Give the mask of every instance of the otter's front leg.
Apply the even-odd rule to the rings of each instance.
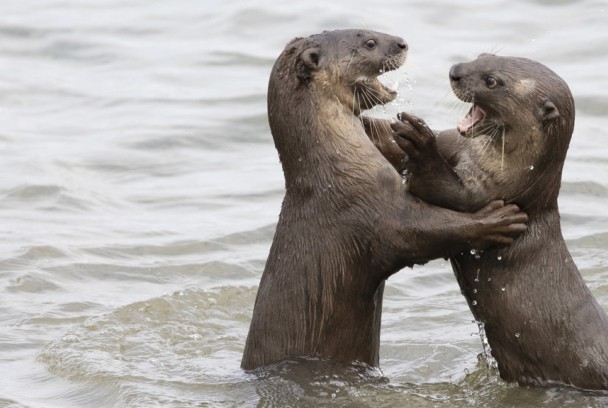
[[[393,205],[388,205],[374,223],[378,239],[372,240],[371,249],[375,264],[373,269],[379,272],[380,279],[384,279],[404,267],[425,263],[432,259],[451,257],[466,249],[485,249],[492,246],[511,244],[516,236],[526,231],[527,216],[514,204],[505,205],[503,201],[493,201],[475,213],[458,212],[435,206],[407,194],[393,200]]]
[[[363,116],[361,118],[366,134],[380,152],[400,174],[406,169],[406,157],[405,153],[397,144],[393,135],[393,131],[390,122],[391,121]]]
[[[423,120],[404,112],[399,115],[400,120],[391,124],[393,135],[399,147],[405,151],[408,157],[407,166],[409,177],[408,188],[410,192],[426,201],[436,205],[461,211],[469,211],[478,209],[477,200],[472,200],[472,194],[452,166],[458,163],[451,165],[440,152],[436,136]],[[458,160],[458,155],[454,155],[449,159],[453,161]],[[453,151],[463,146],[450,146]],[[484,197],[484,203],[490,201]]]

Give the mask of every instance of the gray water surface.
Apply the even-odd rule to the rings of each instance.
[[[271,242],[283,195],[283,176],[266,120],[266,88],[271,65],[289,39],[335,28],[369,28],[401,36],[411,45],[406,68],[386,76],[400,82],[400,100],[372,113],[388,118],[405,109],[424,117],[435,128],[453,127],[469,108],[452,96],[446,76],[451,65],[488,51],[540,60],[568,81],[578,105],[576,127],[564,172],[560,204],[564,233],[575,260],[600,304],[608,308],[608,1],[382,1],[350,1],[103,0],[7,0],[0,5],[0,387],[0,407],[226,407],[257,406],[460,407],[600,407],[608,405],[608,397],[562,389],[528,389],[505,383],[477,357],[483,350],[478,331],[447,262],[439,261],[400,272],[388,281],[385,293],[380,371],[318,372],[312,377],[300,374],[300,368],[279,365],[258,378],[238,368],[258,283]]]

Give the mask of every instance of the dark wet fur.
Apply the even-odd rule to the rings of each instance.
[[[586,389],[608,389],[608,318],[587,287],[567,248],[562,235],[557,202],[563,166],[574,125],[574,102],[567,83],[546,67],[529,59],[483,55],[473,62],[455,65],[450,74],[455,94],[465,101],[473,101],[489,114],[468,139],[454,130],[441,132],[436,139],[424,131],[417,118],[411,117],[403,124],[394,125],[400,145],[417,158],[410,157],[410,192],[428,201],[459,210],[472,211],[490,200],[498,198],[517,204],[529,214],[528,231],[508,247],[485,250],[481,253],[464,252],[450,259],[460,286],[476,319],[484,323],[487,337],[502,378],[526,385],[552,385],[562,383]],[[489,90],[485,79],[492,74],[501,85]],[[500,132],[493,131],[492,125],[500,127]]]
[[[429,205],[409,195],[399,175],[367,138],[358,114],[371,104],[384,103],[395,97],[373,81],[381,70],[396,66],[403,58],[403,40],[384,34],[361,30],[340,30],[295,40],[289,43],[274,65],[269,82],[268,107],[270,126],[284,171],[286,192],[269,256],[262,276],[242,361],[242,368],[251,369],[298,356],[316,356],[344,362],[358,361],[374,366],[378,364],[382,297],[385,279],[400,269],[438,257],[453,255],[467,246],[467,241],[482,245],[493,243],[485,237],[511,234],[522,229],[522,215],[515,206],[494,205],[477,214],[463,214]],[[375,100],[357,98],[357,89],[360,85],[375,93]],[[370,50],[366,45],[372,38],[378,45]]]

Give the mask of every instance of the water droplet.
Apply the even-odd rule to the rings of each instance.
[[[533,164],[532,166],[531,164],[528,168],[529,170],[533,170],[534,168]]]
[[[520,337],[520,333],[515,333],[515,337],[518,338]]]
[[[502,260],[502,256],[498,255],[500,256],[497,256],[497,260],[500,261]]]
[[[502,286],[501,291],[505,292],[503,291],[506,291],[506,289],[507,288],[503,287]]]
[[[474,300],[471,302],[473,306],[476,306],[477,305],[477,301],[475,300]]]
[[[479,291],[477,289],[473,289],[473,293],[477,293]]]
[[[300,156],[298,159],[299,162],[302,162],[302,158]]]
[[[490,276],[487,281],[490,282],[492,279]]]

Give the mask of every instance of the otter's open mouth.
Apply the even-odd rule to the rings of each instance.
[[[485,118],[486,114],[477,104],[473,104],[467,115],[463,119],[458,120],[457,124],[457,128],[460,134],[464,136],[472,136],[473,130],[475,126],[479,123]]]
[[[396,80],[389,84],[384,84],[377,79],[376,79],[385,90],[386,92],[390,94],[395,98],[396,98],[398,94],[398,90],[399,82],[397,81]]]
[[[398,81],[394,81],[388,84],[385,84],[380,81],[378,77],[373,80],[373,81],[377,83],[378,86],[382,88],[384,94],[386,95],[386,99],[391,99],[383,103],[387,103],[392,101],[395,100],[398,95],[398,88],[399,84]]]
[[[357,111],[361,111],[370,109],[377,105],[383,105],[396,99],[398,95],[398,82],[396,81],[389,85],[383,84],[378,78],[360,77],[355,82],[355,90],[356,102],[359,108]]]
[[[389,72],[394,72],[398,69],[405,63],[407,55],[407,51],[400,51],[399,54],[390,57],[384,60],[378,70],[371,69],[371,71],[357,78],[354,82],[354,91],[355,101],[353,110],[357,117],[361,111],[370,109],[378,105],[383,105],[393,101],[398,97],[398,81],[387,81],[387,78],[379,79]],[[391,82],[389,86],[388,82]]]

